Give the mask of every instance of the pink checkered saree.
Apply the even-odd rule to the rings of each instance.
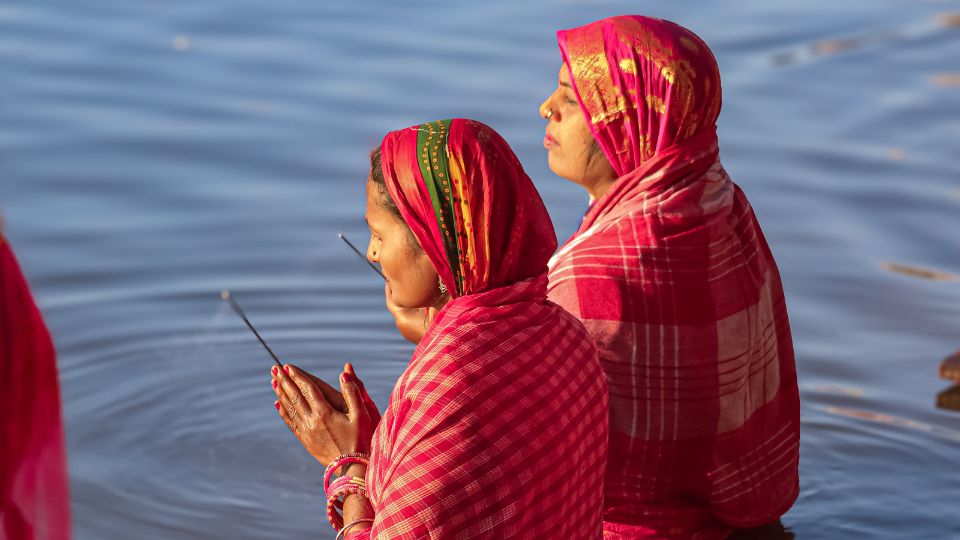
[[[611,428],[604,505],[605,536],[613,538],[725,538],[734,527],[752,527],[774,521],[792,505],[798,493],[799,402],[791,335],[779,273],[748,201],[721,166],[714,123],[719,112],[719,73],[707,46],[692,33],[668,21],[630,16],[609,19],[559,34],[561,48],[583,110],[605,155],[620,175],[611,189],[591,206],[580,227],[550,262],[548,297],[581,319],[598,347],[609,390]]]
[[[435,264],[453,296],[425,335],[395,387],[374,436],[367,480],[375,518],[372,529],[350,538],[599,538],[602,526],[601,509],[608,429],[606,387],[595,349],[581,322],[546,298],[546,262],[555,247],[549,218],[535,189],[504,141],[492,129],[475,122],[455,120],[428,124],[389,134],[382,145],[384,174],[392,197],[422,246]],[[477,226],[461,229],[460,257],[468,258],[475,249],[484,254],[455,264],[465,270],[455,279],[418,163],[422,152],[435,150],[454,166],[454,209],[473,214],[444,217],[444,223],[472,223]],[[438,179],[452,176],[445,169],[428,171]]]

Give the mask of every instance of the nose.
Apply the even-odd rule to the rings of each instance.
[[[371,237],[367,245],[366,255],[367,259],[372,263],[379,263],[379,254],[374,244],[375,243],[371,235]]]
[[[557,114],[557,111],[553,108],[553,104],[555,93],[553,93],[546,98],[541,104],[539,108],[539,114],[543,119],[550,120]]]

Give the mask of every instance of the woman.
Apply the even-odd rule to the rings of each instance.
[[[372,232],[367,257],[382,266],[389,303],[411,309],[432,308],[436,315],[395,387],[388,406],[370,438],[377,412],[348,364],[341,378],[342,395],[292,366],[273,372],[278,412],[314,458],[334,469],[347,462],[343,477],[330,484],[332,491],[349,491],[343,502],[343,516],[333,513],[330,520],[351,538],[595,538],[601,535],[601,506],[607,438],[606,388],[596,353],[580,321],[546,299],[546,263],[556,247],[552,225],[538,194],[505,141],[491,129],[474,121],[460,119],[427,123],[388,134],[372,156],[365,217]],[[369,460],[337,457],[369,450]]]
[[[587,189],[592,203],[578,230],[550,261],[548,297],[581,319],[597,345],[609,388],[611,428],[604,505],[604,533],[611,538],[724,538],[735,528],[755,527],[775,521],[795,502],[798,492],[799,403],[791,335],[778,271],[747,199],[720,165],[715,126],[722,102],[718,67],[707,45],[698,36],[671,22],[641,16],[621,16],[557,33],[563,58],[558,87],[541,106],[540,113],[548,122],[544,141],[551,170]],[[416,343],[431,314],[388,304],[403,335]]]
[[[55,352],[50,336],[10,247],[0,233],[0,379],[6,383],[0,395],[0,521],[0,540],[67,540],[70,536],[70,518],[66,455]]]
[[[563,60],[558,87],[539,108],[547,123],[545,141],[552,171],[585,187],[593,201],[578,230],[550,261],[548,297],[581,319],[596,343],[609,388],[611,430],[604,504],[605,535],[626,538],[724,538],[735,528],[753,527],[776,521],[795,502],[798,492],[799,401],[791,337],[780,276],[748,200],[720,165],[715,124],[722,104],[718,65],[706,44],[695,34],[667,20],[622,15],[557,33]]]

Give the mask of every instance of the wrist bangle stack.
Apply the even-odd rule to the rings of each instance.
[[[328,498],[327,509],[328,519],[335,530],[340,530],[343,526],[343,520],[342,516],[338,511],[342,511],[343,505],[347,495],[352,494],[358,494],[366,498],[367,493],[364,479],[350,476],[344,476],[339,478],[331,484],[330,489],[327,494]]]
[[[349,529],[356,525],[360,523],[367,522],[372,523],[375,521],[370,518],[360,518],[349,523],[343,526],[338,533],[335,540],[339,540],[342,538],[346,539],[348,537],[346,535]]]
[[[337,458],[328,466],[324,476],[324,489],[327,496],[327,513],[329,522],[334,529],[342,533],[347,529],[365,520],[352,521],[348,526],[344,526],[342,514],[343,505],[347,495],[352,494],[359,494],[367,498],[366,484],[363,478],[347,475],[342,476],[331,482],[332,474],[342,466],[353,464],[369,465],[369,458],[366,454],[358,453],[351,453]]]
[[[354,464],[358,464],[369,465],[369,455],[364,453],[356,452],[351,453],[340,456],[330,463],[330,465],[326,468],[324,476],[324,489],[327,493],[333,473],[345,465]]]

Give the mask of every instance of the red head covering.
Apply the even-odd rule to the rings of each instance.
[[[474,294],[513,283],[545,273],[547,260],[557,247],[552,223],[539,195],[507,143],[491,128],[474,120],[454,119],[427,123],[389,133],[382,141],[382,168],[390,195],[453,297]]]
[[[598,538],[601,533],[601,503],[607,443],[607,393],[596,350],[581,322],[546,298],[546,261],[556,246],[552,226],[538,194],[506,143],[491,129],[474,121],[458,119],[425,124],[388,134],[382,145],[383,174],[393,199],[454,297],[439,313],[397,383],[373,438],[367,485],[376,516],[371,530],[357,538]]]
[[[52,342],[10,247],[0,234],[0,380],[5,385],[0,394],[0,540],[67,540],[70,535],[70,521],[66,455],[55,353]]]
[[[637,168],[654,156],[699,134],[705,134],[701,146],[710,145],[721,106],[721,89],[718,65],[709,48],[697,35],[670,21],[638,16],[621,16],[601,20],[579,28],[557,32],[563,58],[582,109],[589,120],[594,137],[619,177]]]
[[[706,44],[691,32],[671,22],[641,16],[621,16],[558,33],[561,52],[593,134],[620,178],[591,206],[580,227],[550,262],[548,297],[579,317],[596,343],[609,388],[611,433],[605,489],[604,532],[611,538],[725,538],[733,527],[755,527],[775,520],[790,507],[798,495],[799,403],[792,342],[780,276],[749,203],[720,164],[715,128],[721,101],[718,68]]]

